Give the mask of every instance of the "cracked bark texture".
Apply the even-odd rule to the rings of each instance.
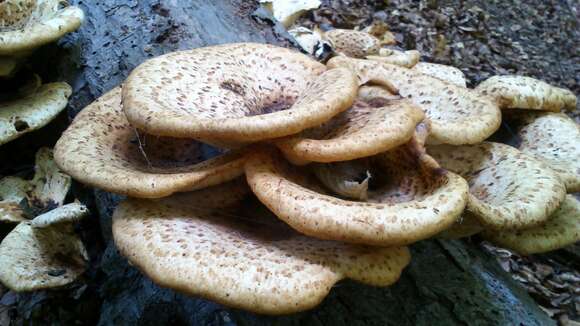
[[[202,299],[188,297],[155,285],[119,255],[111,239],[110,215],[121,197],[76,185],[77,194],[92,206],[94,218],[84,224],[81,230],[91,253],[91,268],[85,280],[89,289],[81,298],[91,296],[90,300],[81,301],[87,306],[100,305],[100,312],[87,314],[93,319],[87,324],[113,325],[352,325],[554,325],[553,321],[543,313],[526,292],[502,270],[493,258],[473,244],[456,241],[425,241],[412,246],[412,263],[405,271],[400,281],[390,288],[374,288],[347,281],[339,283],[319,307],[307,312],[281,317],[267,317],[230,309]],[[146,59],[171,51],[223,43],[249,41],[294,46],[288,35],[281,26],[272,22],[264,12],[259,10],[253,1],[233,0],[206,1],[202,0],[132,1],[103,0],[99,1],[71,1],[85,10],[86,22],[78,33],[66,38],[58,47],[48,47],[36,54],[36,68],[51,79],[68,80],[75,90],[69,105],[68,116],[72,117],[97,97],[122,82],[131,70]],[[28,305],[50,302],[57,299],[40,300],[32,294],[29,301],[20,304],[19,310],[25,310]],[[46,66],[46,58],[55,63]]]

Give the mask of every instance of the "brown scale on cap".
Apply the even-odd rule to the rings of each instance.
[[[468,146],[451,146],[445,145],[429,147],[429,152],[443,167],[464,177],[469,182],[470,194],[467,208],[473,213],[486,228],[501,230],[512,229],[523,229],[535,226],[545,222],[565,198],[566,194],[565,188],[559,177],[544,164],[510,146],[498,143],[485,142],[481,144]]]
[[[370,82],[387,87],[390,91],[408,99],[423,110],[432,123],[432,128],[429,143],[441,143],[457,145],[478,143],[484,140],[492,134],[499,128],[501,121],[501,113],[497,105],[486,97],[466,88],[460,87],[410,69],[388,64],[384,64],[366,60],[361,60],[342,57],[334,57],[327,64],[328,68],[341,67],[347,67],[357,73],[361,85]]]
[[[570,90],[553,86],[545,82],[529,77],[523,76],[507,75],[505,76],[494,76],[481,83],[474,89],[482,94],[494,99],[502,109],[509,109],[513,108],[522,109],[531,109],[558,112],[563,109],[572,110],[576,109],[576,97]]]
[[[352,73],[343,69],[327,71],[323,65],[296,51],[265,44],[241,43],[209,47],[173,53],[149,60],[134,70],[127,80],[123,92],[123,104],[126,115],[131,124],[150,134],[184,138],[193,138],[217,145],[232,146],[289,135],[324,122],[349,107],[356,96],[357,85]]]
[[[201,161],[201,144],[194,140],[163,138],[138,133],[129,123],[123,113],[121,103],[121,88],[117,87],[82,110],[63,134],[55,146],[55,160],[62,169],[81,182],[116,193],[139,197],[154,198],[163,197],[175,192],[193,190],[213,185],[230,180],[239,176],[243,173],[244,154],[239,151],[231,152],[206,161]]]
[[[343,54],[350,57],[363,58],[368,55],[377,54],[379,50],[381,41],[374,36],[366,32],[343,29],[335,29],[326,32],[323,36],[332,46],[335,52]]]
[[[131,199],[119,205],[113,216],[113,233],[115,242],[121,253],[159,285],[172,288],[189,295],[200,296],[229,306],[265,314],[284,314],[307,310],[319,304],[329,292],[335,283],[344,278],[350,278],[363,283],[378,286],[386,286],[395,282],[400,276],[402,270],[410,261],[409,251],[406,247],[383,248],[350,245],[338,242],[314,239],[299,234],[277,219],[251,195],[245,182],[234,182],[195,192],[180,194],[157,201]]]
[[[367,203],[337,198],[320,183],[308,169],[293,167],[286,163],[273,151],[256,152],[248,160],[246,166],[246,175],[249,183],[257,197],[282,220],[300,232],[317,238],[376,245],[401,245],[411,243],[434,235],[450,226],[463,210],[467,200],[468,184],[459,176],[442,170],[432,158],[425,154],[422,144],[424,136],[419,135],[425,127],[421,123],[418,127],[419,133],[408,143],[372,158],[370,189]]]
[[[0,2],[0,32],[16,29],[23,28],[27,23],[31,17],[33,11],[36,5],[37,1],[33,0],[5,0]]]
[[[420,108],[405,100],[389,100],[379,103],[375,100],[376,108],[363,101],[357,101],[351,108],[318,127],[306,130],[299,134],[279,140],[276,144],[290,161],[296,164],[303,164],[311,161],[320,162],[328,162],[345,161],[375,155],[405,143],[412,137],[416,126],[424,119],[424,114]]]

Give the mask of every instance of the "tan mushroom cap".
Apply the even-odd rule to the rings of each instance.
[[[425,75],[413,70],[388,64],[383,64],[366,60],[360,60],[343,57],[334,57],[327,63],[327,67],[348,67],[357,73],[360,85],[369,82],[381,85],[409,100],[423,109],[426,115],[432,121],[432,128],[429,143],[441,143],[457,145],[478,143],[486,139],[499,128],[501,121],[501,113],[498,107],[489,99],[472,90],[454,85],[433,77]]]
[[[53,159],[53,151],[47,148],[41,148],[36,155],[35,175],[32,180],[27,180],[17,177],[8,176],[0,180],[0,222],[16,223],[27,220],[28,216],[24,209],[23,205],[36,209],[42,212],[62,205],[71,186],[71,178],[58,169]]]
[[[225,182],[243,174],[244,155],[243,151],[233,151],[205,161],[200,162],[201,144],[194,140],[163,138],[146,135],[142,136],[130,125],[123,113],[121,103],[121,88],[117,87],[101,97],[81,111],[61,137],[55,147],[55,160],[60,167],[74,178],[83,183],[112,192],[136,197],[155,198],[167,196],[175,192],[194,190]]]
[[[82,10],[76,7],[67,7],[59,10],[62,1],[54,0],[8,0],[0,3],[0,55],[11,55],[18,52],[29,51],[39,47],[43,45],[57,40],[66,34],[75,31],[81,24],[84,19],[84,14]],[[17,7],[21,8],[17,13],[13,10]]]
[[[0,146],[25,134],[45,126],[51,121],[65,108],[72,91],[69,85],[65,83],[52,83],[43,85],[36,91],[18,99],[7,102],[0,103]]]
[[[479,233],[484,230],[483,226],[479,223],[478,218],[473,215],[470,211],[466,210],[461,214],[461,217],[448,229],[444,231],[437,235],[437,238],[444,239],[457,239],[469,237]]]
[[[357,98],[362,101],[371,102],[376,99],[393,100],[397,100],[402,98],[395,94],[385,87],[380,85],[366,84],[368,85],[363,85],[359,88]]]
[[[469,182],[470,192],[467,208],[473,213],[486,228],[499,230],[528,228],[544,223],[559,206],[566,196],[565,187],[557,175],[541,162],[522,153],[513,147],[498,143],[486,142],[481,144],[468,146],[451,146],[445,145],[429,147],[429,153],[440,163],[442,167],[463,176]]]
[[[209,47],[173,53],[152,59],[137,67],[130,75],[123,90],[123,104],[126,115],[131,124],[150,134],[184,138],[194,138],[208,143],[231,146],[290,135],[320,124],[348,108],[354,100],[357,90],[356,77],[347,69],[337,69],[326,71],[324,66],[307,56],[292,50],[264,44],[240,43]]]
[[[88,258],[84,245],[74,232],[72,224],[68,223],[60,223],[54,227],[34,227],[32,221],[19,223],[4,239],[0,245],[0,282],[14,291],[31,291],[59,287],[71,283],[85,271],[85,264]],[[45,214],[53,214],[52,219],[59,219],[54,216],[67,210],[67,206],[63,206]],[[44,219],[42,215],[35,219]]]
[[[521,254],[526,255],[546,252],[562,248],[580,241],[580,201],[572,195],[567,195],[565,200],[562,204],[559,209],[555,211],[547,222],[540,226],[524,230],[508,232],[484,232],[484,237],[495,244],[511,249]]]
[[[290,166],[272,152],[256,152],[246,163],[246,176],[253,191],[262,202],[282,220],[301,233],[322,239],[384,246],[409,244],[432,236],[450,227],[463,210],[467,201],[468,185],[462,178],[452,173],[440,169],[432,159],[423,153],[417,141],[413,140],[408,144],[375,157],[371,175],[379,181],[384,181],[379,188],[369,193],[368,202],[362,202],[340,199],[328,192],[308,170]]]
[[[580,126],[572,119],[566,115],[561,113],[544,113],[527,111],[519,113],[516,117],[523,120],[523,124],[520,128],[518,134],[521,141],[519,146],[519,150],[544,162],[561,177],[566,186],[568,192],[580,192]]]
[[[378,54],[381,42],[378,38],[366,32],[346,29],[334,29],[324,33],[323,37],[331,44],[335,52],[351,57],[359,58],[363,58],[368,55]]]
[[[423,74],[428,75],[461,87],[466,87],[467,83],[466,78],[463,72],[459,69],[455,67],[441,64],[422,62],[418,62],[412,69]]]
[[[402,51],[391,49],[382,49],[379,51],[379,55],[372,55],[366,56],[366,59],[399,66],[403,67],[410,68],[414,67],[419,61],[421,56],[420,52],[416,50],[412,50]]]
[[[278,220],[257,201],[243,195],[237,184],[225,184],[195,192],[180,194],[156,201],[131,199],[120,204],[113,215],[113,233],[115,242],[121,253],[156,283],[189,295],[200,296],[228,306],[265,314],[284,314],[307,310],[319,304],[339,280],[347,278],[375,286],[386,286],[395,282],[400,276],[402,270],[410,261],[409,251],[406,247],[381,248],[351,245],[338,242],[320,240],[300,235]]]
[[[576,96],[570,90],[553,86],[545,82],[530,77],[510,75],[503,76],[493,76],[479,84],[475,89],[480,93],[493,98],[503,110],[512,108],[541,110],[558,112],[563,109],[574,110],[576,107]]]

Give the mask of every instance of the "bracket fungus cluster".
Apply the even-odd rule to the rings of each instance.
[[[578,133],[559,137],[550,132],[549,150],[522,142],[519,149],[486,140],[500,127],[503,98],[516,96],[521,87],[499,92],[467,89],[464,75],[456,68],[426,63],[376,60],[367,56],[381,53],[380,46],[339,41],[342,31],[327,34],[336,46],[349,47],[324,65],[299,52],[270,45],[247,43],[227,44],[171,53],[146,61],[135,69],[124,83],[83,109],[55,146],[56,164],[80,182],[128,196],[113,213],[113,237],[121,253],[158,284],[227,305],[265,314],[282,314],[306,310],[320,303],[337,281],[346,278],[377,286],[394,284],[411,258],[406,245],[435,236],[457,237],[477,233],[526,254],[551,250],[578,240],[577,202],[569,195],[579,175],[562,173],[551,161],[577,154]],[[540,115],[522,127],[521,135],[538,135],[533,123],[555,129],[559,123],[577,131],[578,126],[562,117],[543,122]],[[530,96],[542,97],[531,109],[543,110],[562,98],[534,92]],[[512,243],[534,243],[524,249]],[[361,34],[360,39],[373,39]]]

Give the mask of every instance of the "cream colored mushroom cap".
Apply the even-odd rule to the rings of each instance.
[[[574,110],[576,107],[576,97],[570,90],[553,86],[545,82],[530,77],[509,75],[503,76],[493,76],[479,84],[476,88],[477,91],[496,100],[499,105],[502,109],[508,109],[512,108],[541,110],[558,112],[563,109]]]
[[[377,154],[406,143],[412,137],[416,127],[424,118],[424,114],[420,108],[405,100],[393,100],[378,104],[374,107],[362,101],[356,101],[351,108],[318,127],[306,130],[299,134],[277,140],[276,144],[290,161],[296,164],[301,164],[312,161],[317,162],[331,162],[352,160]]]
[[[231,147],[242,144],[290,135],[323,123],[350,106],[356,96],[357,87],[355,78],[350,71],[343,69],[326,70],[323,65],[296,51],[265,44],[237,43],[172,53],[152,59],[142,64],[133,71],[127,80],[123,92],[123,107],[129,121],[136,127],[150,134],[183,138],[193,138],[209,143]]]
[[[347,56],[358,58],[363,58],[368,55],[378,54],[381,40],[366,32],[346,29],[334,29],[324,33],[323,37],[331,44],[335,52],[343,54]]]
[[[413,66],[413,70],[417,71],[423,74],[428,75],[461,87],[466,87],[467,83],[466,78],[463,72],[459,69],[455,67],[441,64],[422,62],[420,62]]]
[[[454,85],[433,77],[418,72],[411,69],[365,60],[347,58],[343,57],[333,57],[327,64],[328,68],[347,67],[357,73],[360,85],[370,82],[381,85],[409,100],[423,109],[427,117],[431,120],[432,128],[429,142],[458,145],[479,143],[489,137],[499,128],[501,121],[501,113],[497,105],[488,98],[472,90]]]
[[[72,91],[69,85],[65,83],[49,83],[41,86],[38,90],[19,99],[13,100],[8,102],[0,103],[0,146],[25,134],[43,127],[55,118],[66,106],[69,97]]]
[[[517,117],[524,121],[518,132],[521,142],[518,146],[519,150],[544,162],[561,177],[566,186],[567,192],[580,192],[580,126],[572,119],[566,115],[561,113],[545,113],[527,111],[517,115]]]
[[[510,146],[498,143],[486,142],[481,144],[468,146],[451,146],[445,145],[428,147],[428,151],[443,167],[462,176],[469,182],[470,192],[467,208],[473,213],[486,228],[500,230],[529,228],[544,223],[559,206],[566,196],[566,191],[564,185],[557,175],[544,164]]]
[[[61,137],[55,147],[55,160],[60,167],[74,178],[83,183],[109,191],[134,197],[157,198],[167,196],[175,192],[188,191],[202,188],[231,180],[243,174],[243,166],[245,158],[243,151],[233,151],[199,163],[202,145],[194,140],[145,136],[144,140],[129,123],[123,113],[121,102],[121,88],[117,87],[104,95],[81,111]]]
[[[61,1],[51,0],[38,0],[31,12],[22,12],[29,17],[20,17],[17,23],[14,28],[4,29],[0,26],[0,55],[11,55],[18,52],[33,50],[48,43],[54,42],[66,34],[74,31],[80,26],[84,19],[84,14],[81,9],[73,6],[60,9],[58,7]],[[0,12],[0,20],[6,21],[2,14],[9,14]],[[33,1],[26,1],[30,4]]]
[[[518,231],[484,232],[484,237],[495,244],[511,249],[521,254],[526,255],[546,252],[562,248],[580,241],[580,201],[572,195],[568,195],[558,210],[556,210],[545,224],[532,228]]]
[[[338,242],[319,240],[300,235],[278,220],[254,199],[248,196],[247,184],[224,184],[190,193],[179,194],[160,200],[146,200],[130,199],[120,204],[113,214],[113,233],[116,244],[122,254],[157,284],[174,289],[187,295],[200,296],[228,306],[264,314],[285,314],[307,310],[319,304],[329,292],[335,283],[344,278],[350,278],[363,283],[378,286],[386,286],[395,282],[411,258],[406,247],[382,248],[350,245]]]
[[[366,59],[379,62],[384,63],[395,65],[408,68],[413,68],[419,62],[421,55],[419,51],[415,50],[411,50],[403,51],[387,49],[381,49],[380,55],[372,55],[366,56]]]

